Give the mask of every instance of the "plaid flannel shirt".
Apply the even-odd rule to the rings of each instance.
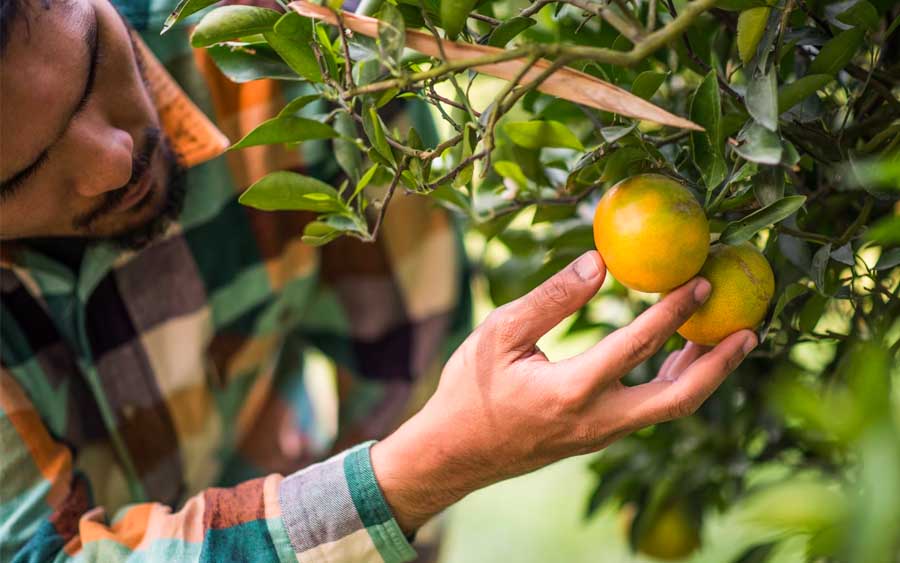
[[[138,252],[123,252],[104,242],[90,245],[77,273],[20,243],[2,246],[0,332],[0,561],[76,560],[329,561],[404,561],[416,555],[392,516],[375,479],[368,455],[371,441],[390,431],[429,396],[448,353],[464,336],[470,324],[465,262],[459,238],[447,216],[417,196],[395,198],[376,245],[341,239],[321,249],[301,243],[302,225],[311,218],[298,212],[261,212],[238,205],[235,195],[268,171],[291,168],[332,180],[337,169],[327,144],[305,143],[301,150],[262,146],[230,153],[189,169],[185,211],[160,240]],[[278,111],[303,86],[264,80],[237,85],[222,77],[203,51],[190,50],[186,25],[161,37],[157,34],[174,1],[120,0],[116,5],[179,84],[232,141]],[[176,142],[191,142],[190,119],[177,119],[165,127]],[[410,119],[408,110],[397,118],[401,128]]]

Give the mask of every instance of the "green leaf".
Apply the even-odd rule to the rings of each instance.
[[[832,245],[829,242],[820,248],[813,256],[810,269],[810,276],[813,280],[818,291],[824,295],[826,290],[825,285],[825,272],[829,263]]]
[[[792,283],[786,287],[777,300],[774,308],[768,322],[765,327],[761,332],[760,337],[760,341],[764,340],[769,331],[774,320],[778,319],[786,305],[798,297],[810,291],[806,286],[800,283]]]
[[[900,216],[885,217],[875,223],[866,231],[865,235],[866,239],[874,241],[883,244],[896,244],[900,243]]]
[[[536,20],[529,17],[516,16],[508,20],[504,21],[494,29],[489,38],[488,45],[496,47],[505,47],[507,43],[525,30],[536,24]]]
[[[285,116],[270,119],[262,123],[254,129],[238,142],[231,146],[228,150],[234,150],[256,145],[282,143],[302,142],[307,140],[333,138],[337,136],[337,132],[326,124],[319,121],[293,116]]]
[[[267,175],[249,187],[238,199],[241,204],[267,211],[274,210],[306,210],[324,213],[345,211],[346,207],[340,199],[336,190],[331,186],[317,179],[292,172],[284,171],[278,171]]]
[[[299,96],[284,106],[277,116],[279,117],[291,116],[295,114],[311,103],[322,98],[321,94],[311,94],[307,95]]]
[[[465,26],[466,21],[478,0],[440,0],[440,16],[442,26],[446,32],[448,38],[455,40]]]
[[[875,29],[878,25],[880,20],[877,10],[871,3],[865,0],[860,0],[843,12],[837,16],[837,20],[852,26],[859,26],[871,30]]]
[[[888,250],[884,250],[880,256],[876,264],[874,269],[880,271],[888,270],[897,266],[900,265],[900,248],[895,248]]]
[[[795,195],[785,197],[736,221],[729,223],[721,234],[719,241],[728,244],[738,244],[748,240],[758,231],[768,226],[786,219],[800,208],[806,200],[806,196]]]
[[[391,166],[394,162],[394,155],[388,143],[382,122],[375,108],[369,105],[368,111],[363,111],[362,114],[364,131],[372,146],[383,158]]]
[[[842,246],[834,250],[831,254],[831,258],[845,265],[854,266],[855,262],[853,249],[851,243],[847,243]]]
[[[180,0],[174,9],[166,19],[161,30],[160,34],[167,32],[170,28],[178,22],[195,13],[217,2],[219,0]]]
[[[894,19],[884,35],[884,39],[886,39],[892,35],[894,31],[900,27],[900,14]]]
[[[333,215],[321,216],[316,220],[310,223],[305,227],[303,236],[301,240],[305,243],[315,246],[320,246],[329,242],[346,233],[357,233],[367,235],[369,234],[362,222],[355,215],[341,214],[331,214]]]
[[[205,47],[233,39],[271,31],[273,27],[280,17],[279,13],[270,9],[241,5],[230,5],[215,9],[205,15],[200,21],[192,33],[190,38],[191,46],[196,48]]]
[[[744,65],[747,65],[756,53],[757,47],[765,32],[770,10],[768,7],[756,7],[742,11],[738,18],[737,31],[737,42],[740,58]]]
[[[271,46],[297,74],[311,82],[318,83],[322,82],[321,72],[310,44],[313,40],[313,21],[294,12],[289,12],[280,18],[272,31],[264,34],[266,40]]]
[[[508,122],[503,125],[503,129],[514,143],[526,148],[535,149],[546,147],[552,147],[569,148],[581,151],[585,149],[578,139],[565,124],[555,121],[534,120],[530,121]]]
[[[777,131],[778,123],[777,76],[773,68],[766,74],[754,77],[748,85],[747,94],[745,98],[747,110],[756,122],[772,132]]]
[[[602,128],[600,132],[602,137],[606,142],[611,144],[626,136],[636,128],[637,122],[629,126],[611,126]]]
[[[834,75],[848,64],[862,43],[865,36],[865,30],[858,28],[853,28],[839,34],[825,44],[810,65],[808,74],[823,74]]]
[[[377,46],[382,60],[396,74],[400,72],[400,60],[405,44],[405,25],[401,12],[392,4],[387,2],[382,5],[379,13]]]
[[[783,148],[777,134],[754,122],[745,127],[737,139],[739,144],[734,148],[735,152],[748,161],[771,165],[780,164],[783,152]]]
[[[429,195],[441,202],[443,206],[469,215],[470,209],[469,200],[461,191],[446,185],[434,189]]]
[[[778,107],[779,113],[785,112],[832,81],[834,77],[828,74],[810,74],[785,85],[779,92],[778,97]]]
[[[521,190],[528,186],[528,181],[522,170],[518,164],[512,161],[507,161],[498,161],[493,163],[493,168],[501,177],[511,179],[518,185]]]
[[[301,80],[294,71],[265,43],[244,46],[238,45],[214,45],[207,48],[207,52],[220,70],[229,80],[238,83],[243,83],[264,78],[269,78],[281,80]]]
[[[766,6],[767,2],[764,0],[721,0],[716,3],[716,8],[729,11],[742,11],[756,7]]]
[[[351,116],[345,112],[340,112],[335,117],[334,125],[336,131],[341,135],[334,139],[335,158],[342,169],[347,174],[348,178],[355,183],[359,181],[363,163],[362,155],[359,148],[353,140],[357,137],[357,131],[355,122]]]
[[[691,100],[690,111],[690,119],[705,128],[705,132],[691,132],[690,138],[693,161],[703,176],[707,189],[712,189],[723,181],[728,173],[722,149],[720,126],[721,118],[721,104],[715,69],[709,72],[698,87]]]
[[[368,186],[378,171],[381,165],[373,164],[361,177],[357,183],[354,190],[349,199],[351,201]]]
[[[667,76],[667,73],[663,73],[651,71],[643,71],[634,80],[631,89],[633,94],[648,101],[656,92]]]
[[[767,206],[784,197],[784,175],[781,168],[772,166],[774,167],[766,167],[757,175],[754,178],[753,184],[754,194],[758,202],[763,206]]]

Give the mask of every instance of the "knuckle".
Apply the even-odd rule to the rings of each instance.
[[[569,302],[571,297],[571,289],[561,280],[557,278],[549,281],[544,285],[538,294],[537,297],[540,302],[541,307],[558,307],[563,306]]]
[[[521,329],[521,324],[520,320],[516,319],[508,306],[505,305],[491,312],[486,323],[489,326],[491,335],[501,344],[507,344],[517,342]]]
[[[694,414],[699,406],[698,402],[692,396],[683,394],[676,394],[669,402],[667,408],[667,415],[669,419],[676,419],[686,417]]]
[[[669,309],[669,316],[671,317],[672,321],[680,325],[689,318],[696,311],[696,303],[691,299],[678,299],[673,303]]]
[[[630,330],[626,332],[624,340],[624,352],[628,360],[632,363],[638,363],[642,361],[651,354],[653,350],[661,344],[657,344],[658,338],[652,333],[644,331]]]
[[[556,391],[554,399],[555,407],[556,412],[569,414],[576,413],[586,404],[588,398],[588,394],[578,386],[572,385],[566,385],[561,387]]]

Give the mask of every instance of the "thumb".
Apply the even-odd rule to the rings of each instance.
[[[606,269],[601,257],[596,251],[590,251],[581,256],[561,271],[524,296],[500,308],[496,312],[515,329],[503,332],[510,338],[504,345],[512,349],[530,349],[536,344],[537,340],[569,315],[575,312],[594,296],[604,281]]]

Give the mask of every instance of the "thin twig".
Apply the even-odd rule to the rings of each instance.
[[[381,206],[374,226],[371,232],[370,237],[371,241],[375,241],[387,210],[388,205],[393,196],[401,177],[402,173],[407,167],[407,163],[405,159],[403,159],[397,169],[393,177],[386,194],[381,203]]]
[[[473,12],[467,16],[473,19],[487,23],[495,27],[500,25],[501,21],[491,17],[481,14]]]
[[[532,4],[524,9],[519,13],[519,16],[524,17],[529,17],[534,14],[541,10],[546,5],[554,2],[556,0],[538,0]]]
[[[352,76],[352,64],[349,51],[346,29],[345,28],[340,10],[331,10],[335,13],[339,32],[341,37],[341,42],[343,53],[345,58],[344,71],[345,89],[353,89],[355,86]]]
[[[447,62],[447,57],[443,45],[443,41],[437,30],[432,23],[428,15],[422,0],[419,1],[422,17],[426,26],[432,34],[436,41],[442,61]],[[461,98],[472,121],[478,121],[474,114],[474,110],[471,106],[467,97],[463,92],[456,79],[455,75],[450,74],[449,79],[458,96]]]
[[[463,160],[446,174],[434,182],[425,186],[427,190],[431,191],[452,180],[469,165],[475,161],[484,158],[486,155],[485,150],[471,155]]]
[[[638,43],[643,37],[645,33],[639,22],[632,17],[629,19],[630,11],[625,7],[619,6],[625,16],[623,17],[610,8],[604,3],[596,3],[589,0],[557,0],[561,3],[566,3],[576,7],[588,13],[602,18],[634,44]]]

